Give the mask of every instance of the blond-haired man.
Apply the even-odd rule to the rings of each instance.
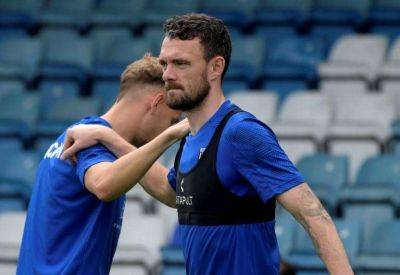
[[[180,112],[171,109],[166,105],[164,85],[162,78],[163,71],[156,58],[146,54],[142,59],[135,62],[128,66],[121,76],[120,92],[115,103],[108,112],[100,117],[90,116],[83,119],[76,124],[91,124],[102,125],[111,128],[132,145],[140,148],[120,159],[102,145],[95,145],[77,153],[75,163],[65,161],[60,158],[66,134],[60,135],[47,151],[40,164],[28,211],[18,265],[17,274],[108,274],[119,237],[125,201],[124,193],[133,187],[168,146],[187,134],[189,125],[185,121],[169,128],[173,124],[178,121]],[[114,175],[116,170],[126,175],[129,180],[115,182]],[[125,165],[136,163],[136,169],[125,170]]]

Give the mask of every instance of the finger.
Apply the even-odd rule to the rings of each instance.
[[[77,145],[77,143],[73,143],[69,148],[65,150],[65,147],[64,150],[60,158],[62,160],[70,159],[71,158],[76,154],[79,149]]]

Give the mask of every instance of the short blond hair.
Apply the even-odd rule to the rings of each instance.
[[[141,59],[134,62],[127,66],[123,73],[121,74],[120,83],[120,89],[117,101],[123,97],[127,92],[129,87],[133,84],[140,84],[157,85],[164,86],[164,82],[162,77],[163,73],[163,68],[159,63],[157,58],[153,56],[149,53],[146,53]]]

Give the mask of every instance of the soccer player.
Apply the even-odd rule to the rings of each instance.
[[[166,148],[187,134],[189,130],[187,120],[170,127],[179,120],[180,112],[166,106],[164,83],[162,79],[163,71],[156,58],[146,54],[142,59],[129,65],[122,75],[119,95],[115,103],[106,114],[100,117],[92,116],[83,119],[76,124],[96,124],[111,128],[128,142],[140,148],[119,159],[102,145],[95,145],[79,152],[76,157],[76,164],[60,159],[65,139],[65,132],[50,146],[39,166],[27,216],[17,269],[17,275],[38,274],[104,275],[109,273],[120,232],[125,201],[125,193],[135,185]],[[117,172],[128,180],[116,181],[114,176]],[[131,165],[136,165],[133,170]]]
[[[276,200],[282,205],[301,223],[312,239],[316,250],[325,264],[330,274],[345,275],[353,273],[341,241],[331,218],[279,145],[271,129],[249,113],[243,111],[224,97],[221,85],[229,64],[231,52],[231,41],[226,27],[221,20],[202,14],[188,14],[168,19],[164,25],[165,36],[158,59],[164,70],[163,76],[167,92],[167,103],[171,108],[184,111],[190,125],[190,133],[182,142],[176,157],[174,168],[168,172],[159,167],[148,172],[152,175],[144,183],[145,189],[154,194],[168,183],[175,191],[165,188],[155,197],[162,201],[169,197],[175,197],[179,221],[179,231],[186,263],[187,275],[205,275],[226,274],[235,275],[250,274],[254,275],[279,274],[279,252],[274,230],[275,208]],[[71,140],[81,140],[67,152],[67,158],[93,140],[90,133],[82,127],[71,133]],[[124,141],[111,132],[103,130],[99,140],[106,145],[112,143],[115,150],[125,148],[129,152]]]

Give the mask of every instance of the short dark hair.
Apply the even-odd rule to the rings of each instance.
[[[223,21],[219,19],[203,14],[192,13],[183,15],[175,16],[166,20],[164,24],[164,35],[171,39],[177,38],[183,40],[190,40],[198,38],[204,49],[204,59],[207,61],[216,56],[222,56],[225,60],[225,67],[222,76],[222,80],[229,65],[232,48],[230,36],[227,28]]]

